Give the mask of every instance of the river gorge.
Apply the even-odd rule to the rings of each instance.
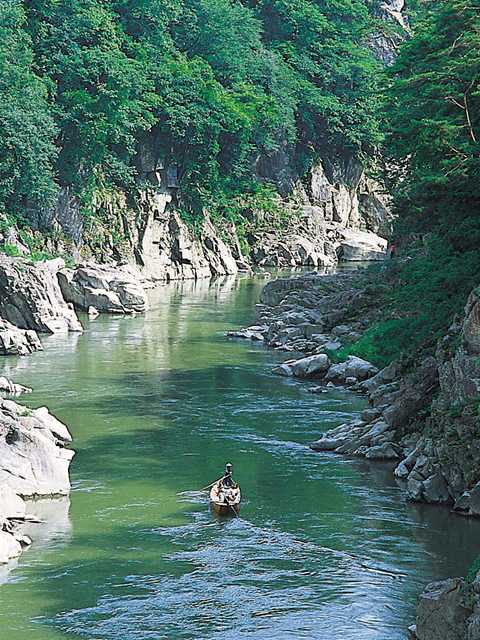
[[[26,357],[0,357],[2,374],[35,390],[20,401],[33,408],[44,405],[71,430],[76,453],[70,468],[72,490],[69,499],[41,500],[28,506],[43,522],[23,527],[34,543],[13,566],[2,567],[0,597],[0,638],[55,640],[63,638],[142,640],[239,639],[404,640],[415,613],[417,598],[427,582],[465,574],[479,552],[480,520],[455,515],[446,507],[406,502],[404,490],[392,475],[393,463],[358,460],[308,448],[327,429],[358,416],[368,403],[365,397],[339,387],[308,395],[309,382],[277,377],[270,372],[288,356],[259,344],[227,338],[227,332],[253,323],[253,311],[266,277],[243,275],[163,285],[149,292],[150,311],[133,316],[101,315],[96,319],[80,316],[85,333],[57,334],[42,338],[44,351]],[[217,520],[209,511],[206,493],[199,490],[221,475],[226,461],[232,462],[234,475],[245,495],[240,519]]]

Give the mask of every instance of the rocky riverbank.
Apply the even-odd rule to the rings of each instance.
[[[82,332],[83,328],[75,311],[88,311],[90,316],[106,313],[134,314],[148,310],[148,299],[142,286],[131,274],[114,268],[94,264],[82,263],[74,269],[67,268],[62,258],[33,264],[24,259],[0,256],[0,354],[25,356],[43,349],[37,333]],[[31,500],[68,495],[70,489],[69,466],[75,452],[69,448],[72,438],[66,426],[60,422],[44,407],[31,410],[11,400],[12,395],[16,396],[32,390],[0,376],[0,564],[11,562],[32,540],[20,531],[25,524],[38,522],[38,517],[28,514],[29,510],[37,510]]]
[[[22,533],[21,528],[27,522],[39,522],[37,517],[29,514],[29,500],[47,497],[67,496],[70,489],[69,466],[75,452],[69,448],[72,438],[66,426],[58,420],[44,407],[31,410],[5,397],[0,397],[0,564],[9,562],[21,554],[23,547],[31,545],[31,539]],[[12,391],[17,395],[23,391],[32,391],[4,378],[0,379],[3,395],[7,391]]]
[[[264,341],[272,348],[290,353],[293,357],[274,369],[276,374],[312,380],[311,392],[320,392],[328,385],[341,385],[368,396],[371,406],[358,419],[329,430],[311,445],[313,449],[382,460],[398,460],[394,475],[403,481],[407,498],[411,500],[450,505],[461,514],[480,516],[480,447],[478,439],[478,399],[480,395],[480,304],[477,290],[470,295],[463,317],[459,317],[439,344],[435,354],[414,365],[402,354],[380,371],[371,363],[351,355],[335,363],[343,348],[358,341],[372,324],[387,312],[382,307],[382,297],[387,285],[372,286],[358,273],[327,275],[313,273],[268,283],[264,288],[255,311],[255,325],[228,335],[235,337]]]
[[[361,339],[372,324],[396,311],[383,308],[383,297],[388,285],[372,286],[362,274],[341,274],[325,276],[313,273],[269,282],[262,291],[260,301],[255,310],[255,325],[228,334],[232,337],[263,341],[271,348],[288,353],[291,358],[272,370],[276,375],[293,376],[310,381],[309,392],[321,392],[329,386],[343,386],[369,397],[370,407],[362,413],[360,418],[328,430],[311,447],[315,450],[379,460],[396,460],[395,474],[404,487],[407,500],[449,505],[460,514],[480,517],[480,444],[479,437],[480,359],[480,298],[478,288],[472,292],[464,309],[437,344],[435,354],[414,365],[408,356],[401,354],[380,371],[370,363],[354,356],[338,357],[349,346]],[[419,598],[415,623],[408,630],[409,640],[480,640],[480,565],[478,559],[466,579],[452,578],[428,585]]]

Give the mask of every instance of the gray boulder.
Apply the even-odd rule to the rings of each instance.
[[[6,486],[22,497],[68,495],[70,487],[68,471],[74,452],[66,447],[71,440],[71,436],[65,426],[57,420],[44,408],[31,411],[13,401],[0,399],[0,487]]]
[[[420,596],[417,610],[416,629],[418,640],[465,640],[468,626],[467,621],[472,612],[470,608],[466,607],[463,601],[463,590],[464,582],[460,579],[448,579],[444,581],[429,584]]]
[[[348,378],[354,378],[358,381],[363,381],[377,374],[379,369],[367,361],[352,355],[349,355],[347,361],[342,363],[332,365],[328,371],[325,379],[339,382],[343,382]]]
[[[363,381],[373,376],[378,373],[378,368],[369,362],[355,356],[350,355],[347,360],[346,364],[345,375],[347,377],[355,377],[359,381]]]
[[[424,499],[429,503],[446,503],[451,501],[451,497],[449,493],[447,483],[444,477],[440,471],[427,478],[424,482]]]
[[[331,364],[327,354],[319,354],[282,364],[273,370],[273,372],[282,375],[306,378],[325,374],[328,370]]]
[[[28,355],[34,352],[44,350],[35,330],[27,329],[20,329],[1,317],[0,319],[0,355]]]
[[[0,315],[6,320],[21,329],[49,333],[76,331],[84,331],[73,309],[68,306],[63,297],[58,284],[56,272],[66,264],[61,259],[39,262],[33,265],[21,258],[10,258],[6,256],[0,256]],[[33,334],[25,334],[26,342],[36,346],[33,350],[39,349],[38,345]]]
[[[63,269],[58,272],[58,281],[63,295],[66,300],[82,311],[88,311],[89,307],[94,307],[97,311],[107,313],[121,313],[142,312],[148,310],[148,301],[146,293],[141,284],[133,277],[118,269],[102,265],[84,263],[75,270]]]
[[[337,239],[338,247],[336,251],[339,261],[361,261],[365,260],[374,261],[381,261],[386,259],[387,241],[373,233],[365,232],[351,228],[339,228],[337,231]]]

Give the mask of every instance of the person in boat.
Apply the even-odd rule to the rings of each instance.
[[[236,482],[233,481],[232,474],[232,465],[231,463],[227,463],[225,469],[225,474],[221,481],[220,480],[221,484],[224,488],[235,488],[238,486]]]

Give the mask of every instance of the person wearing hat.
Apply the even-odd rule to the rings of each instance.
[[[236,485],[231,476],[232,474],[232,465],[231,463],[227,463],[225,469],[225,474],[223,479],[222,480],[222,485],[226,488],[235,487]]]

